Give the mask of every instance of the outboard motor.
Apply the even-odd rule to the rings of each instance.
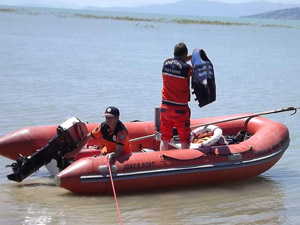
[[[86,125],[81,121],[77,118],[73,117],[58,126],[57,130],[57,134],[42,148],[32,155],[27,157],[20,155],[20,158],[10,165],[14,173],[7,176],[8,179],[13,181],[20,182],[42,167],[42,166],[48,164],[54,158],[57,162],[57,167],[61,170],[69,165],[68,160],[64,158],[64,155],[69,152],[73,151],[80,147],[79,144],[84,138],[88,133]]]

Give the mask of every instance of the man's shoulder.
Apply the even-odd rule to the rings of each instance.
[[[164,65],[169,64],[177,64],[179,63],[185,66],[189,67],[192,66],[181,58],[179,57],[175,57],[173,58],[169,58],[164,61]]]
[[[127,131],[126,126],[119,120],[116,127],[118,131]]]
[[[172,58],[168,58],[164,60],[164,64],[166,64],[168,61],[168,63],[174,59]]]
[[[101,127],[100,128],[108,127],[109,126],[105,123],[107,122],[103,122],[97,126]]]

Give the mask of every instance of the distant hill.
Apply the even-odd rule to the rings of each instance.
[[[300,7],[295,7],[297,8],[291,8],[287,9],[279,10],[268,12],[258,14],[247,16],[244,17],[253,18],[260,18],[277,19],[281,19],[296,20],[300,20]]]
[[[247,15],[251,15],[277,10],[289,8],[300,7],[300,4],[293,4],[273,3],[266,1],[257,1],[242,3],[223,3],[215,1],[197,0],[182,0],[177,2],[173,3],[157,5],[153,5],[141,7],[121,7],[101,8],[97,8],[100,10],[105,10],[126,12],[149,13],[161,14],[184,15],[204,16],[223,17],[241,17]],[[88,9],[92,9],[89,7]],[[92,8],[97,9],[94,7]]]
[[[45,1],[37,0],[16,0],[7,5],[19,5],[24,7],[31,6],[38,7],[83,9],[90,10],[99,10],[110,11],[127,12],[148,13],[161,14],[180,15],[199,16],[222,17],[243,17],[243,16],[260,14],[273,11],[296,8],[300,7],[300,4],[277,3],[273,3],[266,0],[247,0],[250,2],[236,3],[229,3],[217,2],[221,0],[178,0],[177,2],[165,4],[156,4],[140,7],[101,7],[100,1],[88,1],[91,3],[85,7],[74,1],[66,0],[49,0]]]

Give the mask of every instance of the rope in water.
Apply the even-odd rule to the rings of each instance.
[[[121,215],[119,208],[116,194],[113,181],[112,174],[111,170],[110,163],[109,159],[107,159],[107,164],[109,172],[111,183],[114,196],[115,200],[116,206],[118,213],[121,225],[123,225],[123,223]]]

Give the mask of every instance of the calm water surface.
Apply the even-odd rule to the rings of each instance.
[[[153,120],[153,108],[160,105],[161,85],[161,67],[164,59],[172,56],[173,45],[184,40],[191,51],[194,47],[204,48],[214,64],[217,82],[217,102],[200,109],[192,99],[190,104],[193,118],[206,117],[248,112],[260,112],[290,106],[299,107],[300,83],[300,23],[296,21],[246,20],[252,24],[248,26],[184,25],[168,22],[151,22],[78,18],[73,16],[76,11],[35,10],[40,13],[30,13],[26,10],[22,13],[10,13],[0,12],[0,128],[0,137],[21,127],[52,124],[58,125],[70,117],[75,116],[86,122],[102,122],[101,114],[108,105],[114,105],[120,108],[122,121],[140,120],[144,121]],[[299,129],[300,113],[290,117],[288,113],[268,115],[268,118],[282,122],[289,128],[291,140],[290,146],[281,160],[270,170],[258,177],[249,180],[161,192],[137,193],[117,195],[124,224],[297,224],[299,220],[300,200],[299,188],[300,182],[299,155],[300,136]],[[55,186],[52,178],[44,168],[20,184],[8,181],[6,175],[12,171],[4,167],[12,162],[1,156],[0,187],[0,224],[120,224],[113,196],[77,196]],[[277,26],[260,26],[265,23]],[[148,15],[138,15],[142,17],[153,17]],[[246,19],[233,19],[242,22]]]

